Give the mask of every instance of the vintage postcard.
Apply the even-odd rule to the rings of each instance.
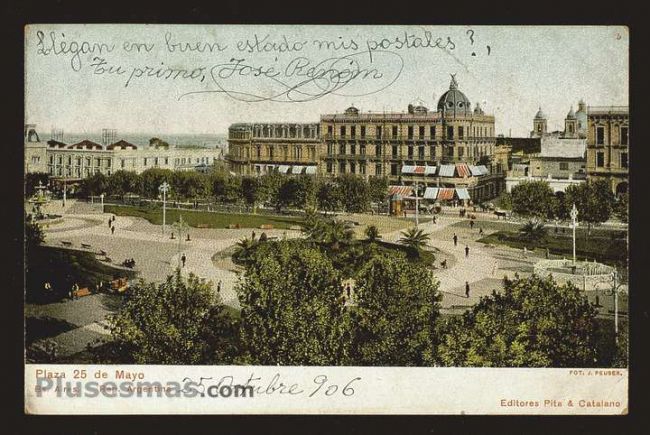
[[[31,24],[25,28],[24,212],[25,216],[25,413],[36,414],[622,414],[628,413],[628,304],[629,28],[622,26],[403,26]]]

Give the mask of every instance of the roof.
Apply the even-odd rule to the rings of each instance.
[[[70,149],[105,149],[102,145],[86,139],[78,143],[69,145],[67,148]]]
[[[121,149],[126,149],[130,146],[133,150],[139,148],[135,145],[131,143],[124,140],[120,140],[120,141],[114,143],[107,146],[107,149],[111,150],[116,148]]]
[[[536,115],[535,114],[535,119],[546,119],[546,116],[542,110],[540,106],[539,109]]]
[[[438,102],[438,111],[445,113],[451,112],[454,115],[458,114],[463,115],[471,114],[471,104],[468,98],[458,89],[458,85],[455,79],[455,75],[452,75],[449,90],[441,96]]]
[[[469,168],[473,176],[479,176],[488,174],[488,170],[486,166],[482,165],[476,165],[478,166],[472,165],[468,165]]]
[[[52,147],[56,147],[63,148],[68,146],[68,144],[58,141],[54,140],[51,140],[47,141],[47,144]]]

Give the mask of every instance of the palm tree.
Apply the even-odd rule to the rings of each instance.
[[[537,241],[542,240],[546,236],[547,230],[545,227],[543,222],[539,221],[529,220],[519,231],[525,239],[532,241]]]
[[[374,242],[381,237],[378,229],[375,225],[371,225],[366,228],[365,233],[366,236],[369,242]]]
[[[424,233],[422,229],[420,229],[413,227],[401,233],[403,237],[399,241],[400,244],[416,249],[418,251],[424,247],[430,239],[430,235],[428,233]]]
[[[348,223],[334,218],[322,226],[322,241],[326,244],[330,245],[331,249],[335,251],[338,250],[341,244],[346,244],[352,241],[354,237],[354,232]]]
[[[235,252],[233,256],[241,262],[245,262],[249,261],[253,250],[257,244],[255,240],[251,238],[250,239],[246,237],[237,242],[237,247]]]

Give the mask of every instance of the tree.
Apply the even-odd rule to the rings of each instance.
[[[371,225],[366,228],[365,233],[365,234],[367,238],[370,242],[374,242],[381,238],[378,228],[374,225]]]
[[[590,367],[599,366],[596,360],[598,343],[596,317],[597,311],[578,288],[570,283],[559,285],[550,276],[545,278],[534,275],[528,278],[511,281],[506,279],[502,293],[494,291],[491,296],[485,297],[469,311],[448,321],[442,328],[443,339],[438,348],[438,355],[442,365],[459,367],[470,366],[493,367]]]
[[[525,225],[521,227],[519,231],[526,240],[533,242],[537,242],[545,238],[547,231],[544,225],[544,223],[536,220],[529,220]]]
[[[587,222],[588,226],[588,233],[590,233],[592,224],[605,222],[610,218],[613,210],[614,200],[614,196],[606,180],[597,180],[579,184],[569,185],[565,191],[567,204],[575,204],[578,211],[578,221]]]
[[[565,192],[559,191],[555,193],[556,200],[555,201],[555,212],[554,214],[556,218],[562,221],[566,221],[566,220],[570,219],[571,204],[568,204]]]
[[[345,360],[348,346],[346,325],[341,298],[343,292],[340,275],[325,255],[317,249],[305,247],[303,241],[286,241],[261,243],[237,288],[241,305],[241,340],[245,353],[245,362],[250,364],[271,365],[339,365]]]
[[[614,212],[616,215],[622,222],[627,223],[629,219],[629,200],[628,193],[623,193],[618,198],[614,208]]]
[[[105,175],[100,172],[98,172],[82,180],[80,188],[80,194],[83,196],[96,196],[104,193],[109,190],[109,186],[108,179]]]
[[[123,195],[129,193],[141,192],[141,186],[140,177],[137,173],[132,171],[118,170],[108,177],[108,193],[114,195]]]
[[[355,294],[356,308],[350,313],[351,337],[351,364],[358,365],[402,366],[421,366],[430,364],[434,361],[435,325],[439,315],[439,302],[441,298],[438,288],[438,283],[430,270],[424,267],[407,262],[403,255],[376,255],[360,271],[355,284]]]
[[[236,203],[242,198],[241,191],[242,187],[241,183],[242,181],[240,177],[233,176],[224,171],[213,171],[210,175],[208,182],[210,186],[212,195],[214,196],[217,201],[229,203]]]
[[[243,264],[247,264],[251,261],[251,257],[254,250],[257,245],[257,241],[252,238],[246,238],[246,237],[239,241],[236,245],[235,251],[232,256],[236,261]]]
[[[327,181],[320,184],[317,189],[316,198],[318,209],[328,212],[332,212],[340,209],[342,205],[341,192],[335,183]]]
[[[171,184],[174,172],[168,169],[156,168],[151,168],[144,171],[140,174],[140,194],[145,197],[150,198],[157,198],[159,194],[159,187],[165,182]]]
[[[262,197],[262,188],[260,180],[256,177],[244,176],[241,181],[242,196],[245,202],[254,208],[261,201]]]
[[[45,241],[45,235],[41,227],[38,223],[34,222],[25,222],[25,241],[28,253],[30,249],[41,244]]]
[[[279,189],[276,204],[278,211],[285,207],[290,207],[292,206],[297,207],[300,202],[299,193],[300,195],[300,186],[298,181],[294,178],[288,178],[284,180]]]
[[[308,239],[309,239],[325,246],[333,251],[338,251],[342,245],[349,245],[354,239],[354,232],[349,224],[341,220],[317,216],[308,220],[305,229]]]
[[[415,228],[417,227],[413,227],[401,232],[402,236],[399,241],[400,244],[407,246],[414,249],[418,251],[427,245],[427,243],[430,239],[430,235],[426,233],[421,229]]]
[[[377,203],[381,203],[385,201],[388,195],[388,189],[389,183],[387,177],[374,176],[368,179],[368,185],[369,195],[370,201]]]
[[[282,205],[279,198],[279,192],[285,177],[276,172],[272,172],[261,177],[260,196],[261,201],[275,207],[278,211],[281,209]]]
[[[340,191],[340,197],[345,211],[352,213],[361,213],[367,210],[370,205],[370,194],[368,185],[363,178],[350,174],[345,174],[336,178],[336,183]]]
[[[159,147],[167,149],[169,148],[169,143],[159,138],[155,137],[149,140],[149,146],[158,148]]]
[[[134,286],[125,303],[111,320],[114,352],[122,356],[123,360],[137,364],[230,364],[237,354],[237,324],[224,309],[219,296],[208,283],[192,274],[185,279],[178,270],[172,275],[168,276],[164,283],[156,284],[142,281]]]
[[[176,197],[187,199],[205,198],[210,195],[211,191],[209,178],[204,174],[192,171],[176,171],[172,174],[171,181],[172,190]]]
[[[512,188],[511,192],[512,202],[512,211],[522,216],[536,217],[544,219],[553,217],[555,202],[554,192],[546,181],[525,181]]]

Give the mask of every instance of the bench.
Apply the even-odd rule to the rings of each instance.
[[[92,294],[89,289],[90,288],[85,287],[83,288],[81,288],[73,292],[73,297],[76,298],[87,296],[88,296]]]
[[[197,226],[195,227],[202,229],[210,228],[209,224],[197,224]]]
[[[81,243],[82,248],[89,249],[91,249],[91,245],[86,243]]]
[[[261,224],[259,228],[264,230],[273,229],[273,225],[271,224]]]
[[[65,246],[72,246],[72,242],[68,241],[61,241],[61,244]]]
[[[106,256],[107,255],[106,251],[102,250],[99,250],[98,255],[102,256]]]
[[[288,229],[293,230],[299,230],[299,231],[303,229],[302,226],[298,225],[293,225]]]
[[[235,224],[230,224],[228,225],[228,229],[240,229],[241,227],[239,223]]]

